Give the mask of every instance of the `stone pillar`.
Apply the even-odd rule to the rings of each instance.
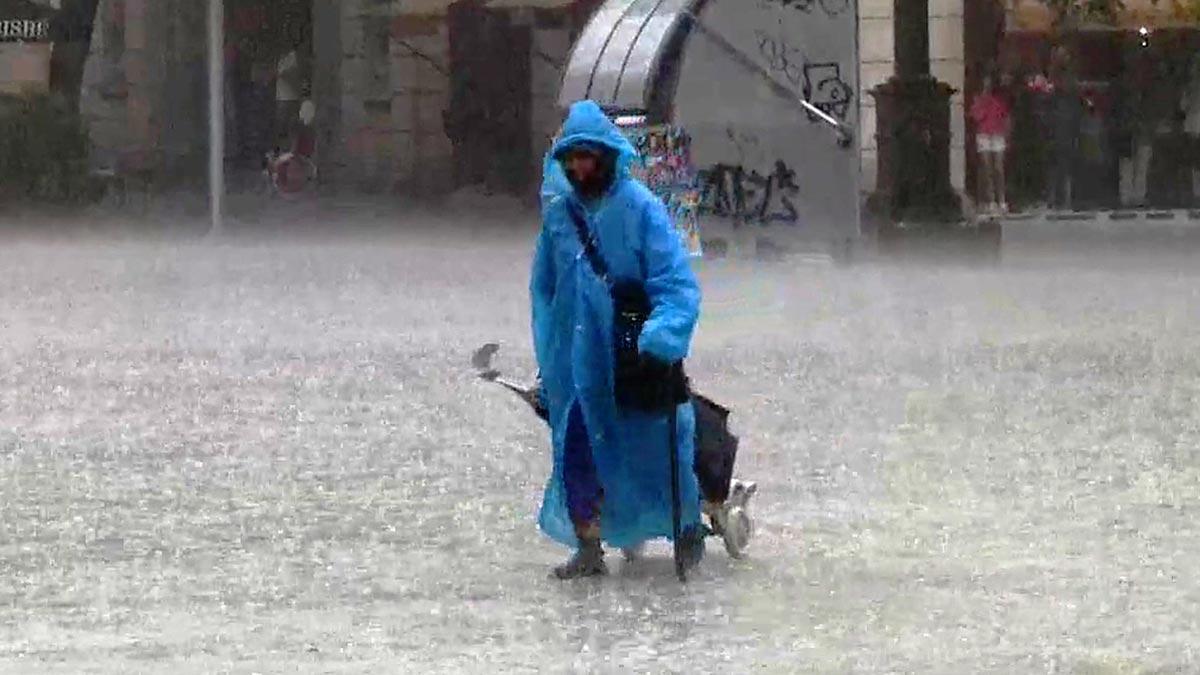
[[[189,0],[101,0],[96,14],[88,58],[85,63],[79,108],[89,130],[95,162],[102,165],[155,171],[155,177],[190,178],[203,171],[207,144],[206,3]]]
[[[208,123],[207,26],[207,3],[193,0],[157,0],[153,16],[147,17],[156,44],[154,62],[156,85],[152,114],[157,132],[156,145],[164,169],[176,179],[191,184],[206,175],[209,127]]]
[[[386,6],[381,9],[365,6],[361,16],[361,56],[355,95],[362,115],[357,142],[357,162],[361,169],[359,187],[370,192],[390,192],[394,190],[398,137],[392,114],[397,82],[393,66],[392,7]]]
[[[317,139],[315,160],[318,165],[321,185],[337,184],[344,175],[344,149],[339,146],[342,135],[342,78],[343,56],[340,1],[336,0],[313,0],[313,94],[312,99],[316,109],[315,128]]]
[[[950,153],[951,183],[956,190],[963,191],[965,183],[965,145],[966,137],[964,107],[962,94],[964,79],[964,33],[963,28],[964,0],[933,0],[929,6],[928,50],[931,75],[961,92],[952,95],[950,116],[951,132]],[[894,0],[859,0],[860,84],[863,92],[870,92],[893,76],[896,68],[895,57]],[[862,188],[867,195],[875,190],[878,169],[877,116],[874,96],[861,96],[860,101],[860,147],[862,171]]]
[[[862,91],[869,92],[892,77],[895,69],[894,57],[893,0],[859,0],[859,34],[860,86]],[[876,110],[874,97],[860,95],[860,152],[862,175],[862,189],[868,194],[875,190],[876,184],[877,165]]]
[[[915,220],[943,222],[957,220],[961,215],[961,205],[950,181],[950,148],[951,142],[950,99],[956,90],[930,75],[928,0],[895,0],[894,11],[896,75],[870,92],[876,101],[877,119],[878,169],[876,191],[867,205],[873,212],[892,223]]]
[[[450,103],[449,31],[444,15],[422,14],[400,14],[392,24],[392,59],[394,91],[392,106],[392,122],[397,141],[394,174],[395,185],[398,190],[415,195],[433,195],[447,192],[453,185],[453,149],[446,132],[444,114]]]
[[[400,190],[425,195],[445,191],[449,184],[452,153],[443,126],[442,114],[449,100],[448,35],[443,13],[435,9],[415,7],[406,3],[384,3],[362,0],[324,0],[330,4],[329,14],[337,13],[338,36],[326,36],[326,48],[337,55],[336,81],[326,82],[323,89],[338,109],[329,113],[328,154],[323,156],[324,171],[333,173],[335,181],[374,191]]]
[[[929,43],[929,0],[895,0],[893,10],[895,37],[893,44],[897,78],[906,81],[919,79],[930,74]]]
[[[964,98],[966,72],[965,46],[966,34],[964,20],[965,0],[931,0],[928,13],[929,37],[930,73],[938,81],[949,85],[954,91],[950,100],[950,156],[949,160],[950,180],[952,187],[961,194],[965,191],[966,157],[966,134]]]
[[[364,25],[362,19],[361,0],[342,0],[336,3],[336,20],[337,40],[341,48],[341,58],[338,64],[336,96],[330,103],[338,108],[339,120],[327,159],[325,178],[331,178],[339,184],[355,185],[364,179],[361,157],[365,143],[366,114],[363,103],[365,86],[364,39]],[[334,90],[329,89],[330,96],[334,95]]]
[[[124,41],[123,18],[123,0],[101,0],[96,15],[89,55],[85,63],[80,108],[88,128],[93,150],[99,163],[111,163],[113,154],[128,142],[128,112],[125,102],[126,85],[123,64]]]
[[[158,137],[155,110],[158,97],[154,52],[151,42],[152,26],[152,0],[125,0],[125,52],[124,56],[125,76],[129,88],[126,101],[132,145],[141,152],[149,152],[158,145]]]
[[[559,109],[557,100],[564,67],[572,48],[570,27],[564,17],[560,20],[539,17],[532,34],[531,66],[532,86],[531,128],[532,156],[536,162],[534,175],[539,177],[541,170],[541,160],[551,141],[561,124],[563,112]]]

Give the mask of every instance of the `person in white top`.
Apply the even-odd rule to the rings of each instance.
[[[277,141],[285,144],[290,139],[298,118],[301,98],[300,89],[300,71],[298,53],[293,49],[281,57],[278,63],[276,73],[276,131]]]

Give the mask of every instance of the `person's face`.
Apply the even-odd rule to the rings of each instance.
[[[599,158],[593,153],[582,150],[575,150],[567,155],[564,164],[570,176],[578,185],[589,185],[597,179],[599,172]]]

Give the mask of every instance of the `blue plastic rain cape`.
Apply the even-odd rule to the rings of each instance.
[[[541,214],[544,222],[551,204],[558,199],[570,195],[573,189],[561,164],[553,158],[549,151],[543,159],[543,178],[540,191]]]
[[[563,478],[563,458],[568,416],[574,403],[580,404],[591,443],[596,472],[605,493],[601,511],[601,538],[611,546],[626,547],[657,537],[671,537],[672,529],[667,417],[617,409],[613,393],[613,310],[608,288],[591,270],[566,207],[566,200],[578,200],[568,182],[566,192],[556,194],[566,176],[548,164],[543,181],[543,225],[536,248],[531,283],[534,346],[550,413],[553,448],[553,469],[543,497],[538,524],[549,537],[572,547],[578,542],[568,513]],[[639,350],[669,363],[686,357],[699,314],[701,294],[687,255],[663,204],[644,186],[629,177],[629,168],[637,152],[596,104],[586,100],[572,106],[560,138],[548,158],[580,142],[600,143],[618,152],[616,180],[607,195],[593,204],[580,204],[613,277],[641,280],[654,308],[640,335]],[[691,404],[678,408],[677,445],[683,527],[700,523],[700,497],[693,465],[695,416]]]

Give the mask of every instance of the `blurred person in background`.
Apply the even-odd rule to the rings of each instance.
[[[1086,91],[1082,99],[1084,113],[1081,123],[1079,149],[1079,168],[1077,174],[1075,203],[1085,209],[1099,209],[1111,206],[1111,188],[1115,183],[1110,169],[1111,163],[1110,134],[1103,110],[1103,99],[1097,91]]]
[[[1047,150],[1047,135],[1044,122],[1045,100],[1048,96],[1049,81],[1043,73],[1030,68],[1014,78],[1014,84],[1010,87],[1012,128],[1009,139],[1012,150],[1011,179],[1008,186],[1010,198],[1019,204],[1018,208],[1035,208],[1043,203],[1048,182],[1046,172]]]
[[[276,65],[275,80],[276,115],[276,137],[278,146],[285,146],[290,139],[297,124],[304,86],[300,57],[301,41],[297,39],[291,41],[288,48],[279,58]]]
[[[1147,104],[1142,113],[1150,130],[1151,142],[1153,146],[1148,174],[1146,204],[1159,208],[1170,208],[1178,205],[1183,198],[1182,181],[1186,166],[1186,153],[1182,152],[1183,128],[1180,101],[1184,86],[1182,69],[1172,59],[1170,53],[1165,51],[1158,54],[1154,60]]]
[[[1200,52],[1192,56],[1188,71],[1188,81],[1185,89],[1181,107],[1184,115],[1184,132],[1187,140],[1191,178],[1190,205],[1194,208],[1200,208]]]
[[[1065,47],[1059,45],[1052,52],[1049,76],[1052,87],[1049,104],[1049,123],[1051,146],[1049,200],[1052,209],[1073,209],[1072,186],[1078,161],[1079,138],[1083,113],[1083,108],[1078,79],[1071,56]]]
[[[970,116],[975,125],[976,144],[980,160],[980,211],[991,214],[1007,213],[1008,207],[1005,174],[1005,158],[1011,126],[1010,105],[999,87],[996,75],[990,74],[985,77],[982,91],[975,97],[970,110]]]

